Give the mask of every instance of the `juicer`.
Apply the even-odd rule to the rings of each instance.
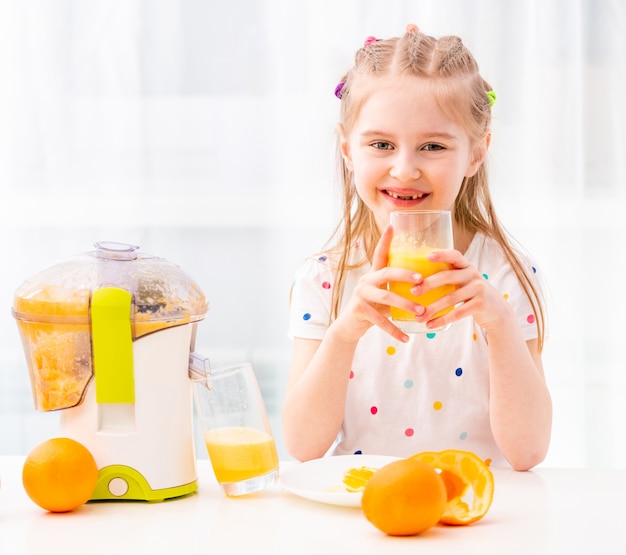
[[[193,432],[193,407],[191,382],[189,378],[190,364],[202,371],[209,360],[194,351],[197,325],[206,315],[208,306],[205,296],[196,283],[176,265],[161,258],[143,253],[136,246],[111,242],[95,243],[95,250],[71,258],[44,270],[23,283],[15,292],[13,310],[25,352],[36,410],[60,412],[60,435],[77,440],[90,450],[99,468],[99,476],[92,500],[120,499],[154,501],[177,497],[197,491],[197,478]]]

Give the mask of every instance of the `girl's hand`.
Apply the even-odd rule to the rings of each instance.
[[[400,341],[407,342],[410,338],[389,320],[389,307],[392,305],[417,314],[425,313],[423,307],[388,291],[387,286],[388,281],[401,281],[413,283],[421,283],[423,277],[409,270],[387,267],[389,248],[393,234],[393,229],[389,224],[385,229],[374,252],[371,272],[361,277],[346,308],[341,313],[333,325],[344,341],[349,342],[356,342],[372,325],[376,325]]]
[[[454,285],[456,289],[425,308],[425,312],[417,317],[418,321],[427,323],[428,328],[436,328],[441,327],[471,315],[479,326],[487,331],[495,326],[509,314],[510,308],[501,293],[491,285],[477,269],[469,263],[461,253],[455,250],[433,252],[427,257],[433,262],[444,262],[451,265],[452,269],[443,271],[428,277],[411,289],[411,293],[415,295],[421,295],[432,289],[444,285]],[[434,315],[452,306],[457,307],[437,319]]]

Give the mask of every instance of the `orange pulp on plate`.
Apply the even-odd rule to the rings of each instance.
[[[488,511],[493,498],[494,488],[493,474],[486,463],[472,452],[451,449],[438,452],[425,452],[414,455],[410,458],[430,465],[439,471],[446,488],[447,500],[446,507],[439,522],[450,525],[465,525],[470,524],[482,518]]]
[[[44,441],[31,450],[24,462],[22,473],[22,481],[26,492],[31,499],[42,508],[51,512],[65,512],[70,511],[82,505],[89,500],[95,489],[98,478],[98,467],[92,455],[86,447],[77,441],[67,438],[53,438]]]
[[[446,488],[443,480],[437,471],[430,465],[411,457],[391,462],[377,470],[369,479],[364,487],[361,504],[365,517],[382,532],[394,536],[406,536],[418,534],[434,526],[440,519],[446,506]]]
[[[343,478],[343,484],[348,492],[362,492],[364,489],[366,484],[377,469],[369,467],[363,466],[359,468],[352,468],[345,472]]]

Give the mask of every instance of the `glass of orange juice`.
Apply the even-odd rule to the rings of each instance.
[[[279,464],[277,452],[263,400],[251,363],[243,363],[209,371],[204,375],[192,371],[191,375],[193,384],[195,404],[208,453],[216,479],[223,491],[230,496],[236,496],[256,492],[269,486],[277,481]]]
[[[392,211],[390,221],[394,230],[393,236],[388,255],[388,266],[408,269],[420,274],[425,278],[450,267],[447,263],[435,263],[426,259],[429,253],[436,250],[454,249],[451,213],[447,211],[425,210]],[[410,291],[414,284],[403,282],[389,282],[388,290],[422,305],[427,306],[455,289],[453,285],[443,285],[418,296],[412,295]],[[428,329],[424,323],[417,322],[414,314],[393,306],[390,308],[392,321],[406,333],[423,333],[448,329],[450,325],[436,329]],[[453,309],[451,307],[437,314],[437,317]]]

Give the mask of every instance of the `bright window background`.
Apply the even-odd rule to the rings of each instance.
[[[626,5],[620,0],[301,0],[79,0],[0,0],[0,253],[0,454],[21,454],[56,431],[56,414],[34,412],[20,339],[10,312],[13,292],[24,279],[70,255],[90,250],[96,240],[111,240],[137,244],[144,250],[178,263],[202,285],[212,308],[200,326],[198,346],[217,365],[249,359],[255,367],[282,451],[279,414],[290,357],[290,343],[286,336],[289,288],[293,271],[304,257],[322,246],[337,216],[334,188],[333,141],[338,105],[332,90],[366,35],[394,36],[412,21],[432,35],[458,34],[473,51],[498,96],[490,161],[494,196],[504,224],[539,260],[550,288],[550,338],[544,358],[555,407],[552,447],[546,466],[626,466],[626,376],[620,348],[624,343],[626,303],[621,286],[626,271],[624,210],[626,193],[626,64]]]

